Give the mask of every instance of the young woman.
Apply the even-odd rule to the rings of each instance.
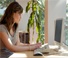
[[[20,52],[30,50],[34,50],[40,47],[42,45],[40,43],[34,44],[24,44],[20,42],[19,38],[16,37],[16,31],[18,26],[19,20],[20,22],[22,11],[23,13],[23,8],[19,5],[20,4],[16,2],[12,2],[7,8],[5,11],[5,12],[2,18],[1,17],[0,28],[0,50],[4,52],[6,50],[8,50],[12,52]]]

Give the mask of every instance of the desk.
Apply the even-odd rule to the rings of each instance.
[[[19,53],[15,53],[10,56],[9,58],[68,58],[68,51],[66,51],[66,50],[62,48],[61,50],[58,50],[62,53],[50,54],[42,54],[45,56],[33,56],[33,51],[27,51]],[[52,53],[52,50],[51,51]]]

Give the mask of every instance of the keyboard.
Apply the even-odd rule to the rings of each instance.
[[[35,53],[39,52],[48,54],[49,52],[49,45],[47,44],[42,45],[40,48],[39,48],[35,50],[34,49],[34,53]]]
[[[34,49],[34,53],[40,52],[44,54],[54,54],[58,52],[58,49],[54,48],[56,49],[50,49],[48,44],[45,44],[43,45],[39,48],[35,50]]]

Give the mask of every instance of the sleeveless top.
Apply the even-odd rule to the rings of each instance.
[[[15,45],[17,41],[17,36],[16,38],[17,32],[13,35],[15,36],[11,36],[7,29],[5,25],[0,25],[0,32],[5,32],[8,36],[8,38],[7,39],[11,41],[11,44]],[[1,39],[0,40],[0,50],[5,49],[6,48]]]

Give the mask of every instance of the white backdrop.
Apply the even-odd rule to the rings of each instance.
[[[53,43],[54,39],[54,29],[55,27],[54,24],[55,26],[54,21],[55,20],[59,18],[61,18],[65,19],[66,17],[66,0],[48,0],[48,38],[49,44],[53,44],[54,42]],[[62,38],[63,40],[64,38],[64,34]],[[64,31],[64,30],[63,29],[63,31]]]
[[[53,44],[54,38],[54,27],[55,29],[54,24],[54,20],[58,19],[56,18],[61,18],[65,19],[66,17],[66,0],[48,0],[48,40],[49,44]],[[21,4],[24,10],[24,13],[22,15],[21,21],[20,21],[18,30],[20,30],[24,32],[25,31],[26,31],[27,24],[30,12],[32,11],[29,11],[29,13],[25,13],[25,8],[27,4],[27,2],[30,0],[15,0]],[[64,40],[64,35],[63,38]]]

